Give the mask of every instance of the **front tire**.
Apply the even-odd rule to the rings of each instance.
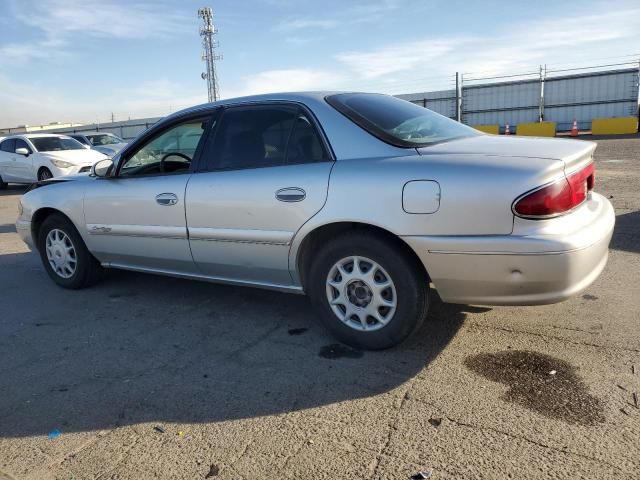
[[[104,270],[96,259],[92,256],[72,223],[65,217],[59,214],[53,214],[44,220],[38,234],[38,249],[45,269],[52,280],[60,286],[69,289],[80,289],[92,285],[102,278]]]
[[[428,279],[415,258],[408,254],[398,242],[373,234],[362,232],[350,232],[332,240],[320,250],[310,270],[308,291],[324,325],[343,343],[360,349],[375,350],[389,348],[400,343],[421,326],[427,313],[429,286]]]
[[[4,190],[7,189],[8,185],[2,178],[0,175],[0,190]]]
[[[53,175],[49,169],[45,167],[42,167],[38,172],[37,179],[38,177],[38,181],[44,181],[53,178]]]

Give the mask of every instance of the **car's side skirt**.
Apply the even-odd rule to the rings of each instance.
[[[132,266],[124,264],[105,262],[101,265],[106,268],[112,268],[147,273],[155,274],[180,278],[204,281],[215,283],[243,286],[279,291],[288,293],[305,294],[303,288],[298,285],[287,285],[263,282],[248,281],[190,273],[179,272],[175,271],[149,268]]]

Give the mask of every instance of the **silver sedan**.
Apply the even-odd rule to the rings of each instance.
[[[22,197],[17,229],[26,243],[39,252],[48,275],[61,287],[76,289],[95,283],[107,267],[309,294],[324,324],[339,340],[359,348],[378,349],[398,344],[420,326],[428,311],[430,285],[445,302],[493,305],[530,305],[559,302],[581,291],[594,281],[605,266],[614,223],[614,210],[606,199],[594,192],[594,143],[574,140],[500,137],[482,133],[403,100],[384,95],[356,93],[305,93],[256,96],[210,103],[173,114],[146,131],[114,157],[94,164],[92,175],[37,183]]]

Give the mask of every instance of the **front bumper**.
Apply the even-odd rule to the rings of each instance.
[[[605,266],[608,258],[608,248],[615,222],[615,213],[609,201],[597,194],[592,194],[592,198],[576,211],[553,220],[539,223],[536,228],[529,220],[527,228],[522,228],[523,234],[487,236],[443,237],[403,237],[421,259],[443,301],[453,303],[491,305],[534,305],[560,302],[586,289],[599,275]]]
[[[23,242],[27,244],[32,251],[35,250],[35,245],[32,237],[31,222],[23,219],[18,219],[16,222],[16,230],[18,234],[23,241]]]

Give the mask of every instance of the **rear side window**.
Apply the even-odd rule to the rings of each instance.
[[[224,111],[216,131],[212,148],[208,154],[209,160],[208,170],[216,170],[258,168],[324,161],[329,159],[323,143],[310,119],[300,107],[293,105],[256,105],[250,106],[232,107]]]
[[[352,121],[373,135],[390,144],[401,147],[408,147],[412,148],[440,143],[459,138],[482,135],[474,129],[429,110],[406,101],[388,95],[360,93],[348,93],[328,96],[326,101]]]
[[[89,143],[83,136],[69,135],[72,138],[85,145],[89,145]]]
[[[15,153],[15,139],[7,139],[0,144],[0,150],[6,152]]]

